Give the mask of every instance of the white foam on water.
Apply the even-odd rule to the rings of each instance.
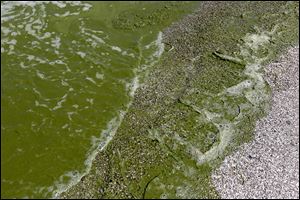
[[[32,55],[28,55],[27,58],[30,62],[32,60],[36,57]]]
[[[35,106],[38,107],[42,107],[49,108],[48,105],[39,103],[36,99],[35,104]]]
[[[82,132],[84,130],[80,129],[76,129],[75,132],[78,133]]]
[[[129,53],[125,50],[122,50],[120,47],[108,44],[105,44],[108,46],[114,51],[121,53],[122,56],[128,56],[134,58],[135,58],[135,54],[133,53]],[[102,54],[100,55],[104,55],[106,54]]]
[[[1,22],[3,22],[11,19],[15,16],[6,16],[13,13],[14,9],[18,6],[29,7],[34,8],[38,5],[43,5],[51,3],[61,9],[65,8],[68,6],[79,7],[83,8],[80,10],[85,11],[87,11],[91,9],[92,7],[92,5],[88,3],[79,1],[68,1],[64,2],[60,1],[5,1],[1,3]]]
[[[64,17],[72,15],[71,13],[70,15],[70,11],[65,12],[64,14],[60,14],[56,13],[53,15],[59,17]]]
[[[139,77],[135,76],[130,85],[132,86],[130,87],[131,89],[129,93],[130,96],[133,97],[134,97],[134,95],[139,86],[140,86],[139,81]]]
[[[61,38],[57,36],[53,39],[52,40],[52,47],[59,49],[61,45]]]
[[[57,65],[55,64],[64,65],[67,67],[67,65],[64,61],[57,59],[59,60],[55,60],[50,62],[47,60],[46,59],[47,63],[49,63],[51,65]],[[71,71],[68,67],[67,70],[67,71]]]
[[[3,36],[8,36],[11,32],[12,34],[12,30],[7,27],[2,26],[1,29],[1,34],[2,32]],[[2,43],[2,40],[1,41]]]
[[[65,8],[66,6],[66,4],[60,1],[52,1],[51,3],[59,7],[60,8]]]
[[[133,53],[129,53],[126,51],[122,51],[122,55],[125,56],[129,56],[133,58],[135,58],[135,55]]]
[[[98,72],[97,71],[95,77],[98,79],[103,80],[104,78],[104,74],[102,74]]]
[[[84,38],[86,38],[85,40],[94,48],[100,45],[106,45],[106,43],[103,38],[103,34],[104,32],[100,30],[93,30],[86,27],[85,28],[85,23],[81,18],[80,30],[81,28],[81,33],[82,33]],[[107,35],[105,38],[108,37]],[[101,54],[103,53],[102,51]]]
[[[97,85],[96,81],[92,78],[90,77],[86,77],[86,81],[87,80],[91,82],[96,85]]]
[[[90,29],[84,27],[85,24],[84,21],[81,21],[81,25],[80,26],[81,30],[82,31],[80,32],[87,36],[90,37],[86,39],[86,41],[90,42],[93,47],[97,46],[99,44],[105,44],[105,42],[102,38],[98,37],[100,36],[98,35],[103,33],[103,31],[94,31]]]
[[[111,46],[112,50],[120,52],[122,52],[122,49],[121,48],[116,46],[112,46],[112,48]]]
[[[44,74],[37,70],[36,73],[38,77],[42,79],[46,79]]]
[[[67,112],[68,119],[71,121],[72,121],[72,115],[73,115],[77,112]]]
[[[8,21],[16,17],[20,16],[20,12],[19,14],[12,15],[15,13],[13,13],[13,9],[18,5],[24,5],[25,3],[26,2],[18,1],[20,2],[10,1],[3,1],[5,2],[1,2],[1,23]],[[28,2],[28,5],[33,3],[34,4],[33,2]],[[2,31],[2,26],[1,29]]]
[[[71,15],[78,15],[82,12],[88,11],[92,6],[91,4],[84,2],[75,2],[71,1],[67,2],[57,1],[5,1],[1,3],[1,53],[7,53],[8,55],[15,54],[14,49],[17,42],[11,43],[10,37],[17,38],[14,36],[20,35],[25,33],[30,35],[34,37],[36,41],[34,41],[33,47],[37,47],[38,45],[37,41],[44,41],[46,39],[52,37],[51,33],[45,31],[47,28],[48,24],[46,20],[47,15],[48,15],[46,7],[47,4],[51,4],[56,6],[58,12],[68,9],[62,16],[65,17]],[[56,50],[60,48],[61,42],[60,38],[57,35],[51,42],[52,47],[56,48],[55,52],[58,56],[60,52]],[[51,13],[53,15],[61,15],[58,13]],[[15,26],[16,23],[13,21],[16,19],[18,24]],[[18,20],[22,18],[22,21]],[[47,44],[49,42],[44,42]],[[74,10],[70,12],[70,10]],[[54,35],[57,33],[53,33]]]
[[[94,102],[94,99],[92,98],[87,98],[86,101],[90,103],[92,106]]]
[[[79,173],[78,171],[70,171],[61,176],[58,181],[55,181],[54,186],[49,187],[49,189],[53,194],[53,198],[57,198],[60,194],[76,184],[80,181],[82,177],[89,173],[89,170],[90,172],[92,166],[92,162],[95,158],[98,152],[103,150],[112,139],[113,138],[123,119],[127,111],[125,111],[121,110],[120,112],[119,110],[119,115],[110,120],[107,125],[107,128],[101,132],[101,136],[98,138],[93,136],[91,139],[92,146],[84,163],[86,167],[83,173]],[[67,184],[63,184],[63,179],[65,177],[69,177],[71,181]],[[82,132],[82,130],[80,130],[76,132]],[[130,106],[127,106],[127,110],[128,108]],[[56,188],[58,189],[53,189]]]
[[[84,171],[81,174],[77,171],[72,171],[68,172],[60,177],[59,180],[54,182],[54,186],[49,187],[48,190],[53,193],[53,198],[57,198],[62,192],[66,191],[70,188],[78,183],[81,179],[81,178],[89,173],[91,169],[93,160],[96,158],[97,153],[105,149],[105,148],[113,138],[121,124],[125,115],[130,107],[136,91],[140,87],[139,79],[141,75],[138,72],[138,70],[134,70],[136,75],[129,84],[126,84],[127,89],[129,90],[128,94],[131,96],[131,100],[129,102],[126,106],[125,110],[120,110],[117,116],[111,119],[107,124],[106,129],[102,131],[99,137],[92,136],[91,141],[92,146],[88,153],[87,152],[87,157],[84,163],[85,167]],[[163,34],[160,32],[156,41],[157,49],[153,54],[154,56],[159,57],[162,53],[164,47],[161,40]],[[63,183],[63,178],[67,176],[70,177],[70,181],[67,184]],[[152,62],[154,63],[147,66],[149,67],[153,66],[153,65],[158,62]],[[143,66],[138,66],[141,67]]]
[[[8,55],[14,54],[15,53],[14,50],[16,43],[17,45],[17,40],[13,39],[9,40],[8,38],[1,38],[1,52],[4,53],[8,46]]]
[[[77,109],[79,106],[78,104],[74,104],[74,105],[71,106],[75,108]]]
[[[86,53],[82,52],[78,51],[80,52],[75,52],[82,58],[84,58],[86,55]]]
[[[157,47],[158,47],[158,48],[154,54],[152,54],[156,57],[160,57],[164,50],[164,43],[162,43],[163,36],[161,31],[160,33],[159,31],[159,33],[156,40],[145,46],[145,49],[149,49],[154,46]]]
[[[42,96],[40,92],[35,88],[33,88],[33,91],[41,97]]]
[[[155,47],[154,51],[145,61],[136,72],[137,74],[141,72],[144,73],[145,73],[146,70],[146,75],[148,74],[147,69],[152,67],[153,66],[158,63],[159,59],[161,56],[164,50],[164,45],[162,42],[162,32],[159,32],[156,40],[155,40],[149,44],[145,46],[146,51],[147,50],[154,46]],[[143,49],[141,47],[140,50],[140,54],[138,59],[141,60],[142,60],[143,56],[142,53]]]
[[[56,110],[60,108],[62,108],[62,103],[64,103],[65,102],[68,95],[69,94],[65,94],[62,98],[61,96],[61,100],[57,102],[56,106],[49,110],[53,111]]]
[[[64,129],[68,127],[69,125],[70,124],[65,124],[60,128]]]
[[[62,79],[61,81],[61,85],[65,86],[69,86],[69,84]]]
[[[162,43],[163,36],[162,38],[162,32],[159,32],[157,39],[155,42],[155,43],[158,48],[158,49],[155,53],[154,55],[157,57],[160,57],[162,54],[164,50],[164,43]]]

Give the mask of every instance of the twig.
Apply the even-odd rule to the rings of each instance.
[[[212,55],[214,55],[222,60],[233,62],[233,63],[241,65],[245,65],[243,61],[241,59],[227,55],[222,54],[216,51],[212,53],[214,54]]]

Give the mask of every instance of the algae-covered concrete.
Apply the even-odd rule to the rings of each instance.
[[[132,104],[113,138],[107,146],[97,154],[89,173],[76,184],[59,196],[63,198],[219,198],[211,182],[211,173],[220,163],[224,157],[233,151],[241,144],[251,139],[256,120],[265,115],[268,110],[270,94],[270,88],[263,78],[263,67],[276,56],[283,49],[296,42],[299,37],[299,4],[295,2],[202,2],[194,13],[174,24],[163,32],[163,42],[166,48],[159,63],[151,67],[143,78],[144,82],[137,90]],[[143,24],[126,21],[124,28],[128,29],[139,28],[145,24],[149,25],[153,23],[143,19]],[[154,21],[161,18],[157,17],[152,17]],[[118,27],[122,27],[115,21]],[[134,21],[135,17],[129,18]]]

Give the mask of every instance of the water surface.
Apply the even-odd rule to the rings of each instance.
[[[162,36],[160,32],[166,24],[154,23],[142,20],[140,24],[134,24],[128,28],[121,27],[117,17],[137,12],[142,13],[158,8],[164,8],[166,3],[108,2],[23,2],[1,2],[1,179],[1,198],[7,198],[50,197],[57,191],[84,172],[92,159],[93,152],[106,144],[107,137],[114,126],[119,124],[140,82],[140,77],[143,71],[157,62],[163,51]],[[174,20],[175,18],[167,16],[166,21]]]

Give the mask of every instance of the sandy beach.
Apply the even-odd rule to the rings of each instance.
[[[213,173],[212,178],[214,184],[221,197],[226,199],[231,198],[255,199],[262,198],[299,199],[299,45],[288,49],[279,59],[268,65],[265,69],[265,78],[272,88],[271,110],[267,116],[257,122],[255,130],[255,139],[251,142],[244,145],[236,152],[232,155],[226,157],[220,168]]]

